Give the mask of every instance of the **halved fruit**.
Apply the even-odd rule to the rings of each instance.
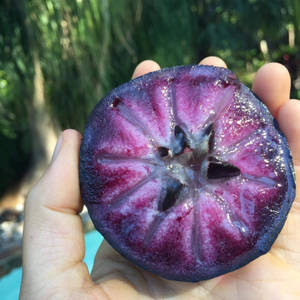
[[[113,90],[99,102],[91,114],[84,133],[80,153],[80,180],[82,197],[95,226],[110,244],[124,256],[142,268],[169,279],[185,281],[196,281],[208,279],[231,271],[243,266],[269,250],[283,226],[295,195],[295,185],[292,162],[287,142],[265,105],[227,69],[208,66],[185,66],[166,69],[151,73],[130,81]]]

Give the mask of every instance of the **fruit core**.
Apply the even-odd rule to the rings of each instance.
[[[219,159],[213,155],[214,133],[214,129],[213,124],[209,124],[197,138],[189,137],[179,125],[175,126],[172,145],[173,145],[171,149],[164,147],[158,147],[158,152],[160,157],[164,164],[168,174],[172,179],[167,182],[167,192],[160,206],[160,211],[165,211],[175,204],[181,198],[180,195],[184,189],[193,189],[197,190],[212,181],[231,178],[239,175],[241,170],[237,167],[225,161]]]

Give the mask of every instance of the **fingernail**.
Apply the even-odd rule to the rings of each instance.
[[[56,157],[57,157],[62,145],[62,142],[63,138],[61,133],[57,141],[52,157],[51,162],[52,164],[55,161]]]

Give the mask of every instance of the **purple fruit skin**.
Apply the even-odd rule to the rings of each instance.
[[[82,197],[96,228],[119,253],[142,268],[171,280],[195,282],[212,278],[242,267],[269,250],[283,226],[295,196],[295,182],[292,161],[287,142],[276,122],[262,102],[246,87],[239,82],[230,70],[209,66],[179,66],[147,74],[122,85],[113,90],[96,105],[88,120],[80,150],[80,185]],[[228,180],[214,181],[195,179],[196,172],[191,172],[193,180],[197,182],[196,187],[188,187],[178,203],[162,213],[158,208],[159,197],[165,190],[167,175],[162,171],[156,146],[171,147],[174,126],[180,124],[191,136],[192,143],[196,141],[202,129],[211,121],[215,126],[214,154],[238,166],[242,174]]]

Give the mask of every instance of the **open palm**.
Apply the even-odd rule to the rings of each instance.
[[[20,299],[162,299],[166,298],[179,299],[300,299],[300,197],[298,191],[286,223],[270,252],[238,270],[213,279],[196,283],[188,283],[166,280],[137,267],[121,256],[104,241],[97,254],[91,276],[83,262],[84,252],[84,241],[81,220],[78,214],[82,208],[82,202],[80,198],[78,171],[78,160],[81,137],[79,133],[73,130],[65,130],[60,138],[51,164],[39,183],[33,188],[26,201],[23,252],[23,275]],[[281,129],[287,137],[293,155],[297,182],[299,187],[300,164],[300,101],[289,99],[290,89],[290,77],[286,69],[281,65],[273,63],[264,66],[257,72],[253,85],[253,90],[265,103],[278,121]],[[145,61],[138,65],[133,75],[135,77],[159,69],[158,65],[151,61]],[[200,63],[226,67],[225,63],[217,57],[208,57]]]

